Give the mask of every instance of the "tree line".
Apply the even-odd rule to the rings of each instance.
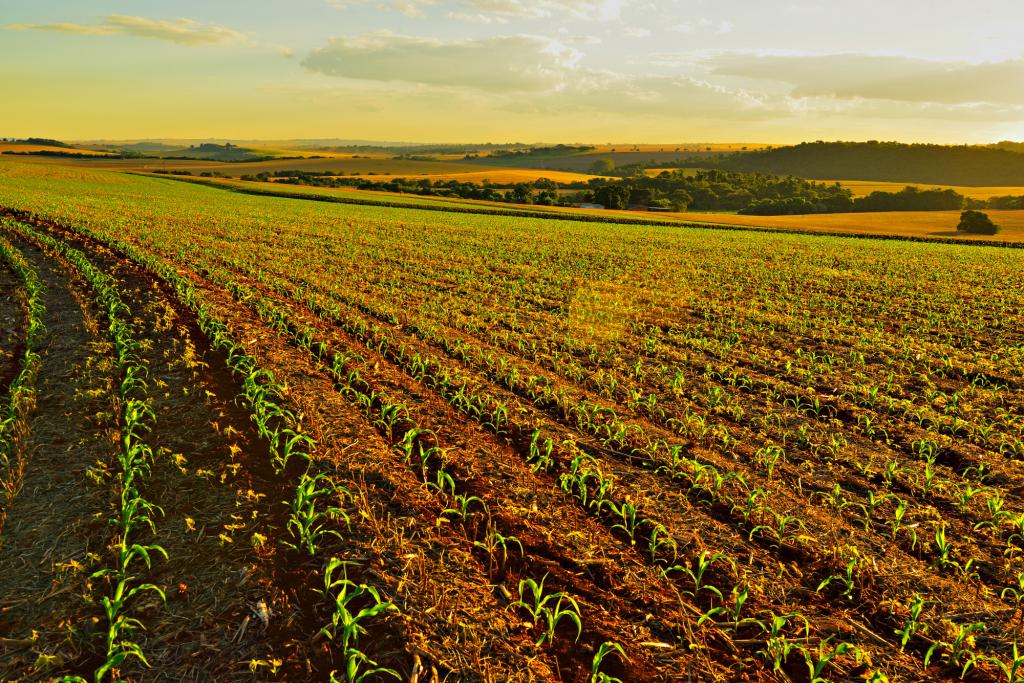
[[[855,198],[850,190],[837,183],[821,183],[795,177],[716,170],[680,170],[665,171],[654,177],[640,174],[625,178],[593,178],[586,182],[560,183],[542,177],[534,181],[502,185],[442,180],[400,178],[378,179],[362,176],[334,176],[330,171],[318,172],[287,170],[241,176],[244,181],[272,181],[288,184],[337,188],[343,187],[428,196],[437,196],[525,204],[571,206],[591,203],[610,209],[631,209],[676,211],[724,211],[752,215],[785,215],[819,213],[893,211],[933,211],[969,209],[1024,209],[1024,197],[1006,196],[984,201],[970,199],[951,189],[925,189],[907,187],[897,192],[876,191],[867,196]]]

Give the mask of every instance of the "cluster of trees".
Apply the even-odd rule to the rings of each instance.
[[[790,204],[819,212],[838,211],[848,205],[852,197],[851,192],[837,184],[816,183],[797,178],[732,172],[719,170],[702,170],[695,172],[678,170],[664,172],[652,178],[641,173],[623,179],[592,179],[584,190],[572,196],[571,201],[576,203],[589,202],[600,204],[611,209],[621,209],[635,206],[681,211],[685,210],[710,211],[742,211],[754,204],[766,202],[778,207]]]
[[[489,156],[493,158],[506,158],[571,154],[586,152],[595,149],[591,146],[575,146],[560,144],[557,145],[540,147],[530,147],[523,149],[499,149],[491,151]],[[465,158],[472,158],[468,156]]]
[[[851,212],[912,211],[927,211],[960,210],[965,206],[968,200],[962,195],[953,190],[921,189],[914,187],[907,187],[897,192],[876,191],[864,197],[855,198],[837,198],[829,207],[821,207],[801,198],[767,199],[754,202],[738,213],[750,215],[783,215],[817,213]]]
[[[262,181],[273,180],[280,183],[321,187],[353,187],[357,189],[383,191],[410,194],[484,200],[525,204],[554,205],[559,203],[558,184],[543,177],[535,181],[501,186],[489,183],[482,184],[452,180],[440,180],[399,178],[387,180],[375,180],[370,178],[353,176],[339,177],[320,172],[292,171],[277,171],[241,176],[241,180]]]
[[[286,170],[241,176],[243,180],[258,181],[274,180],[281,183],[322,187],[344,187],[430,196],[452,197],[524,204],[557,205],[598,204],[608,209],[641,208],[645,210],[685,211],[733,211],[749,215],[785,215],[819,213],[895,211],[934,211],[972,209],[1024,209],[1024,197],[997,197],[987,201],[972,200],[952,190],[905,188],[897,192],[874,192],[864,197],[854,198],[851,191],[837,183],[821,183],[798,178],[715,170],[667,170],[654,177],[640,174],[625,178],[593,178],[586,182],[560,183],[547,179],[503,185],[442,180],[400,178],[387,180],[353,176],[336,177],[329,172]]]
[[[15,144],[34,145],[56,147],[67,148],[71,148],[72,146],[62,141],[53,139],[33,137],[21,139],[15,138],[4,138],[0,139],[3,143]]]
[[[1001,196],[993,197],[984,202],[984,206],[978,206],[974,208],[984,208],[1004,210],[1024,210],[1024,196]]]
[[[679,166],[723,168],[728,170],[777,174],[791,174],[813,179],[869,180],[932,184],[989,186],[1000,185],[1024,185],[1024,156],[1018,143],[1001,143],[995,146],[953,146],[888,142],[825,142],[820,141],[770,149],[681,160]]]

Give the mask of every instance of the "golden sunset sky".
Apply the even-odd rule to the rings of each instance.
[[[73,2],[66,0],[7,1],[0,4],[0,77],[5,95],[0,113],[0,137],[46,136],[73,140],[167,138],[292,139],[331,138],[431,142],[646,142],[727,141],[792,142],[815,139],[875,139],[971,143],[1024,138],[1024,4],[1016,0],[978,0],[973,3],[913,0],[760,0],[314,0]]]

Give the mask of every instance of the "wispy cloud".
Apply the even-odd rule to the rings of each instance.
[[[537,91],[557,86],[581,55],[576,50],[551,39],[529,36],[509,36],[471,40],[451,41],[399,35],[383,31],[355,38],[334,38],[324,47],[312,51],[302,63],[309,70],[332,76],[366,80],[393,81],[446,86],[465,87],[491,91]]]
[[[882,100],[949,105],[1024,105],[1024,59],[974,63],[955,61],[938,61],[895,56],[883,56],[862,54],[788,55],[745,53],[729,53],[710,58],[707,63],[713,74],[780,83],[790,88],[791,95],[796,98],[825,97],[848,99]]]
[[[97,23],[87,24],[66,22],[45,24],[32,24],[28,23],[10,24],[6,28],[13,30],[24,30],[47,31],[87,35],[122,35],[166,41],[184,45],[239,44],[247,41],[244,34],[222,26],[202,23],[186,18],[171,20],[155,20],[137,16],[113,14],[105,17]]]
[[[671,26],[671,30],[680,33],[688,34],[699,33],[710,33],[716,35],[722,35],[733,32],[735,26],[732,22],[724,20],[718,21],[714,21],[707,19],[701,19],[697,21],[688,21]]]
[[[454,7],[445,14],[449,18],[478,23],[503,23],[512,19],[539,19],[560,16],[569,16],[577,19],[601,21],[611,21],[619,18],[624,7],[634,0],[456,0],[445,4]],[[427,7],[442,4],[435,0],[326,0],[327,4],[340,9],[373,2],[379,6],[393,8],[409,16],[421,16]]]

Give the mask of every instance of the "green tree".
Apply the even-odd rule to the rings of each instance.
[[[962,211],[960,222],[958,226],[958,231],[973,234],[993,235],[997,233],[999,229],[986,213],[980,211],[970,210]]]
[[[604,158],[596,161],[590,166],[590,173],[594,175],[609,175],[615,170],[616,166],[614,160],[610,158]]]

